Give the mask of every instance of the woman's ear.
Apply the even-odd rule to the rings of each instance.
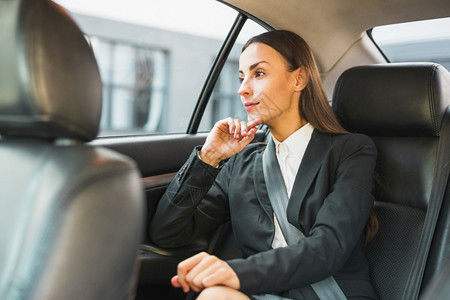
[[[295,73],[295,85],[294,87],[296,92],[300,92],[301,91],[305,88],[308,82],[308,74],[305,67],[300,67],[294,71]]]

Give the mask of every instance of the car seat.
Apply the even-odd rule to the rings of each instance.
[[[86,144],[97,136],[101,113],[102,85],[94,55],[83,34],[62,8],[48,0],[0,0],[0,255],[0,299],[10,300],[23,299],[128,299],[132,297],[137,278],[138,250],[143,236],[144,204],[139,172],[132,160],[110,150]]]
[[[373,139],[378,149],[378,155],[374,188],[376,199],[374,207],[379,223],[378,233],[367,246],[367,255],[371,268],[371,278],[381,299],[417,299],[419,294],[450,256],[450,225],[449,214],[450,196],[448,178],[450,163],[450,106],[450,74],[442,66],[431,63],[397,63],[354,67],[344,72],[337,81],[334,92],[332,106],[339,119],[347,130],[366,134]]]

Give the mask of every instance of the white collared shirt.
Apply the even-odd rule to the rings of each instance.
[[[307,123],[282,142],[280,142],[273,138],[275,144],[276,154],[288,196],[290,197],[296,176],[305,152],[314,130],[313,126]],[[273,248],[283,247],[288,246],[283,235],[278,222],[274,214],[275,233],[272,245]]]

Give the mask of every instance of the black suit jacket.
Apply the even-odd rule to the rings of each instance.
[[[239,277],[242,291],[249,294],[280,292],[285,296],[295,299],[311,299],[315,297],[310,284],[333,275],[347,297],[354,296],[377,298],[369,281],[367,261],[364,254],[364,238],[363,231],[374,200],[371,194],[372,179],[376,160],[376,148],[368,137],[358,134],[328,135],[315,130],[308,145],[295,180],[287,210],[288,221],[302,231],[307,236],[296,245],[275,249],[271,247],[274,234],[273,212],[263,176],[262,155],[266,145],[252,144],[231,158],[220,168],[214,168],[199,160],[195,150],[169,186],[158,206],[150,228],[151,239],[162,247],[176,247],[187,244],[226,221],[231,220],[236,240],[245,258],[227,261]]]

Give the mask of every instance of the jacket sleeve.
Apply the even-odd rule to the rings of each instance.
[[[341,269],[355,248],[356,244],[362,241],[362,233],[370,212],[374,200],[371,194],[371,184],[376,161],[376,149],[372,141],[367,137],[360,135],[347,135],[349,136],[342,145],[335,174],[328,174],[335,179],[330,187],[316,216],[314,224],[304,238],[297,244],[281,248],[273,249],[250,256],[244,259],[236,259],[227,261],[237,274],[240,280],[242,291],[249,294],[255,294],[289,290],[306,286],[335,274]]]
[[[229,210],[227,194],[227,183],[226,176],[218,176],[222,173],[227,173],[227,168],[222,166],[215,168],[201,161],[197,156],[198,146],[191,154],[189,158],[173,179],[158,204],[154,215],[151,220],[151,224],[149,230],[150,239],[157,245],[164,248],[170,248],[183,246],[191,243],[198,237],[204,235],[229,219]]]

